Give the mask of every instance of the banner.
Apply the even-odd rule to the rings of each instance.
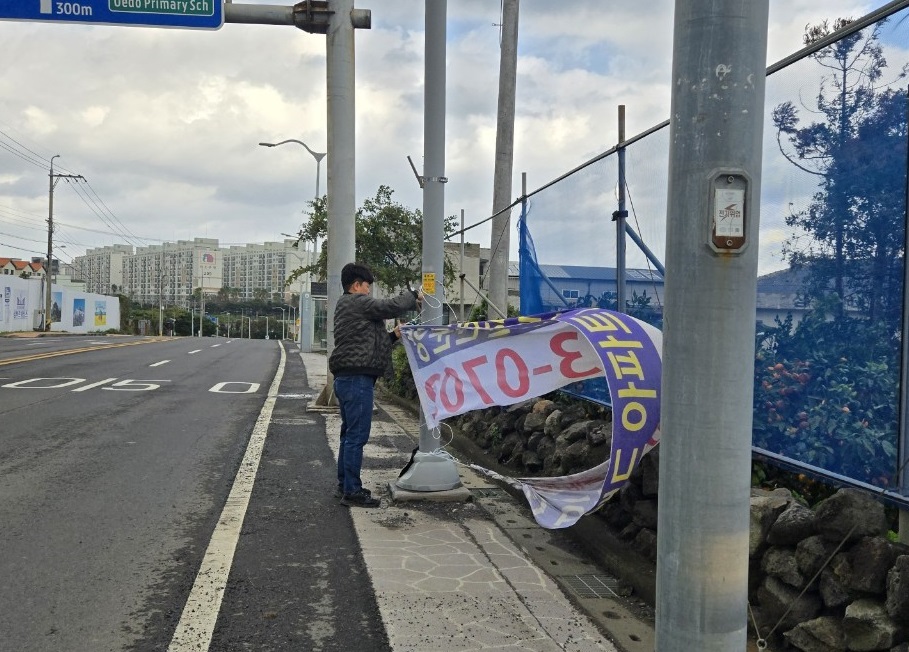
[[[428,428],[435,428],[442,419],[495,405],[504,406],[544,395],[566,385],[588,379],[605,378],[613,408],[613,435],[610,459],[595,468],[570,476],[551,478],[517,478],[539,524],[549,528],[567,527],[598,507],[625,483],[642,456],[659,442],[662,333],[651,326],[622,313],[596,308],[585,308],[572,311],[494,321],[454,324],[446,326],[412,325],[400,329]]]

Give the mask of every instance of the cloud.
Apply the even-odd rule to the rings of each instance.
[[[325,38],[288,27],[227,24],[218,31],[0,22],[4,59],[0,85],[0,141],[26,158],[0,148],[0,231],[15,233],[20,239],[3,238],[5,244],[32,250],[40,239],[47,198],[47,161],[56,153],[59,169],[84,176],[113,214],[135,234],[151,241],[213,236],[224,244],[279,240],[306,219],[302,212],[315,193],[316,162],[306,150],[292,143],[277,148],[258,148],[258,142],[299,139],[320,153],[326,150]],[[513,186],[511,196],[520,194],[522,172],[527,174],[529,189],[537,188],[617,143],[617,105],[627,106],[627,136],[642,132],[669,116],[673,21],[671,0],[656,0],[645,7],[629,0],[574,0],[569,3],[525,2],[521,4]],[[373,27],[356,33],[357,109],[357,204],[383,184],[392,187],[399,202],[420,209],[423,198],[406,156],[420,168],[423,148],[424,4],[413,0],[360,0],[356,6],[372,10]],[[448,2],[446,117],[446,214],[466,212],[469,225],[491,214],[499,63],[499,3],[486,0]],[[770,61],[800,48],[804,24],[845,15],[862,16],[871,6],[846,0],[771,2]],[[568,246],[594,242],[612,211],[614,181],[582,198],[568,190],[552,195],[577,218],[580,237]],[[642,186],[633,196],[641,216],[666,210],[659,154],[642,145],[638,169]],[[105,231],[103,221],[73,192],[60,185],[54,210],[75,226]],[[114,235],[71,230],[66,256],[79,254],[79,245],[98,246],[123,241]],[[663,223],[652,220],[641,226],[652,242],[659,240]],[[468,240],[489,246],[488,226],[468,232]],[[13,223],[3,207],[27,212],[30,218]],[[327,189],[327,162],[320,166],[320,192]],[[574,191],[593,192],[595,178]]]

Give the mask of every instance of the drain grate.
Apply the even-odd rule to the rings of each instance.
[[[578,597],[585,598],[613,598],[620,597],[621,591],[621,583],[617,578],[604,574],[586,574],[584,575],[572,575],[560,576],[558,579],[574,592]]]

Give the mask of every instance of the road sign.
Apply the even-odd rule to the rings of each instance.
[[[224,21],[223,0],[0,0],[0,20],[43,21],[76,23],[207,29],[219,29]]]

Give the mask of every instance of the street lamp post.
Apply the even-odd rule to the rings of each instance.
[[[326,156],[326,153],[319,153],[314,151],[307,145],[303,141],[295,139],[288,139],[275,143],[260,142],[259,145],[265,147],[274,147],[293,142],[303,146],[314,158],[317,164],[316,179],[316,188],[315,199],[319,199],[320,179],[320,167],[322,159]]]
[[[230,312],[226,312],[227,320],[227,338],[230,339]]]
[[[274,310],[281,310],[282,314],[282,340],[286,339],[285,338],[285,323],[286,325],[285,316],[285,308],[283,307],[275,307]]]

